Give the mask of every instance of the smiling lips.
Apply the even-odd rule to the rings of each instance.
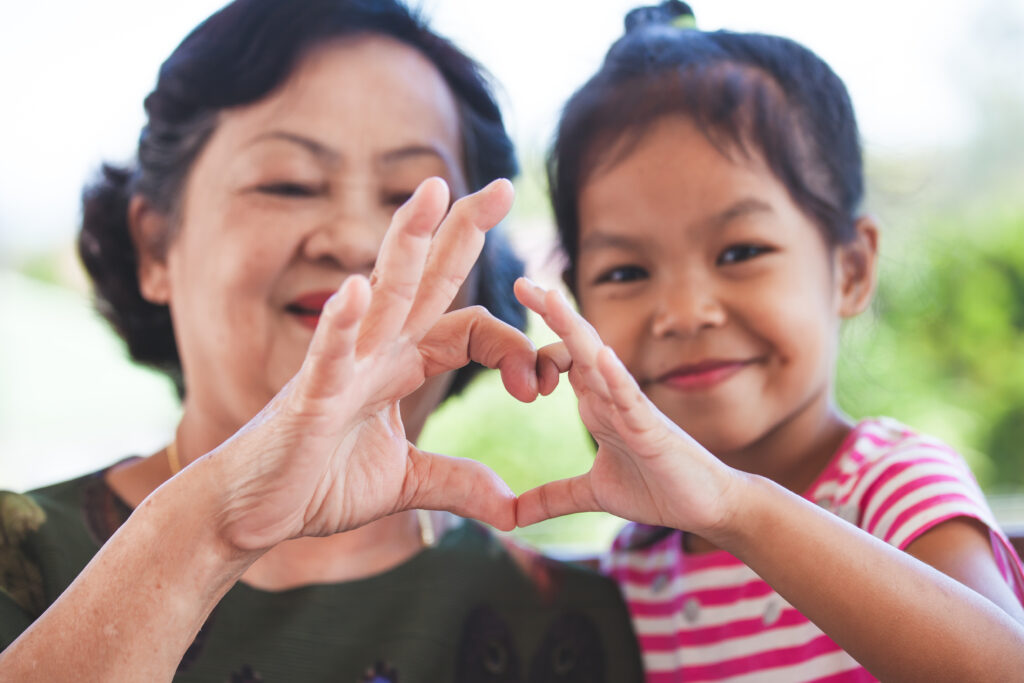
[[[298,297],[285,306],[285,310],[292,315],[303,325],[311,329],[315,329],[326,301],[334,294],[334,290],[326,290],[322,291],[311,292]]]
[[[749,360],[720,360],[714,359],[678,367],[658,377],[656,381],[678,390],[689,391],[707,389],[717,385],[729,378],[753,362]],[[284,309],[305,326],[311,329],[315,329],[326,301],[335,293],[332,289],[305,294],[288,303]]]
[[[715,359],[678,367],[658,377],[657,382],[678,390],[691,391],[711,388],[721,383],[752,363],[754,361],[724,360]]]

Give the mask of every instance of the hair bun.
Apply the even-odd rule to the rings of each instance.
[[[695,28],[695,16],[690,6],[681,0],[665,0],[658,5],[638,7],[631,10],[627,13],[624,21],[626,34],[647,26],[656,25],[662,25],[675,26],[681,28]]]

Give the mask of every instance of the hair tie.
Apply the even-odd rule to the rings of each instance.
[[[671,26],[681,29],[690,29],[694,30],[697,29],[696,18],[691,14],[682,14],[675,17],[669,22]]]

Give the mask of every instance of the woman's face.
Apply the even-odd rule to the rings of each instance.
[[[455,198],[466,193],[456,102],[438,70],[416,50],[388,38],[367,36],[331,43],[312,52],[281,87],[257,103],[222,112],[214,133],[196,160],[184,187],[179,228],[163,262],[142,271],[143,290],[149,298],[165,298],[170,307],[187,389],[185,409],[198,412],[217,429],[230,433],[258,412],[301,366],[323,303],[350,273],[370,274],[391,216],[423,179],[438,175],[447,181]],[[448,379],[438,377],[401,403],[412,438],[444,394]]]

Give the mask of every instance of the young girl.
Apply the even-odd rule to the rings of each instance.
[[[516,294],[560,335],[565,345],[547,349],[542,376],[569,366],[582,418],[599,446],[591,472],[527,492],[518,502],[518,524],[583,510],[604,510],[635,521],[617,538],[607,564],[630,604],[650,680],[1018,680],[1024,676],[1024,584],[1020,562],[996,524],[969,470],[950,447],[886,418],[851,423],[833,402],[833,380],[840,321],[864,310],[873,294],[878,230],[861,212],[862,168],[855,118],[842,81],[814,54],[790,40],[770,36],[692,30],[692,14],[681,2],[631,12],[626,35],[613,45],[600,71],[570,100],[563,115],[549,165],[555,213],[568,264],[565,278],[588,325],[562,298],[522,280]]]

